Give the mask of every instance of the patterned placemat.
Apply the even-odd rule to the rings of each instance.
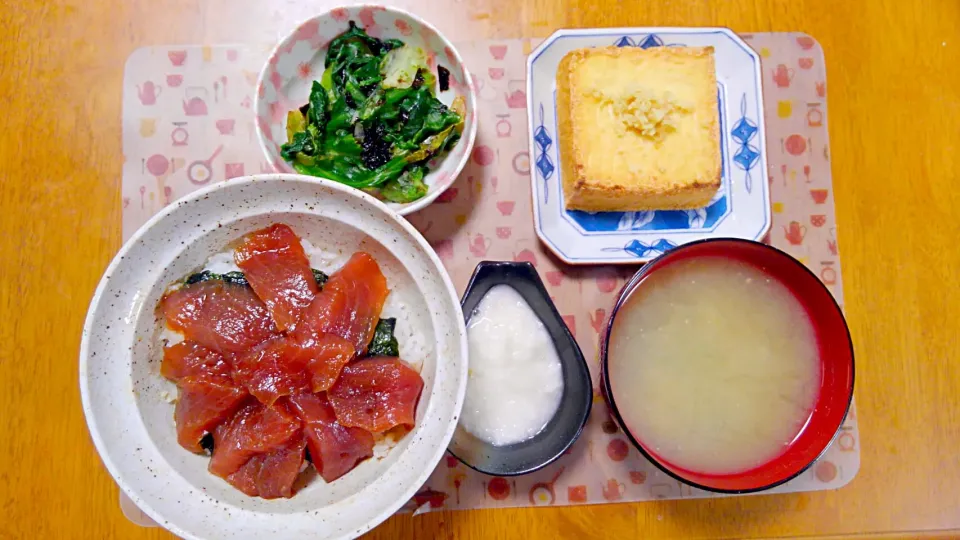
[[[478,83],[480,128],[471,161],[456,183],[427,209],[408,217],[436,249],[461,292],[479,260],[527,260],[537,267],[563,317],[598,377],[597,346],[600,328],[621,287],[637,267],[573,267],[562,264],[542,247],[533,231],[526,118],[525,59],[537,40],[463,42],[457,45]],[[252,108],[256,77],[271,45],[161,46],[138,49],[128,59],[124,78],[122,215],[125,240],[159,208],[201,186],[243,175],[272,171],[257,145]],[[743,36],[762,56],[769,172],[774,211],[769,243],[794,255],[818,275],[843,305],[826,122],[826,89],[823,53],[818,43],[802,33],[766,33]],[[583,504],[717,496],[676,482],[645,460],[616,428],[595,383],[595,407],[582,437],[564,457],[540,472],[516,478],[489,477],[470,470],[449,454],[406,509],[417,512],[444,509]],[[855,411],[852,407],[841,434],[819,462],[799,477],[769,492],[797,492],[839,488],[851,480],[860,468],[860,450]],[[121,496],[124,513],[138,524],[151,525],[150,519]]]

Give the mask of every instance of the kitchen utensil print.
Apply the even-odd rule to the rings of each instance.
[[[158,176],[165,175],[168,171],[170,167],[170,161],[166,156],[159,154],[154,154],[145,160],[144,165],[147,172],[154,176]]]
[[[139,132],[141,137],[145,138],[152,137],[156,132],[156,118],[141,118],[140,123]]]
[[[173,122],[174,128],[171,132],[171,142],[173,146],[188,146],[189,134],[186,128],[187,122]]]
[[[472,255],[479,258],[485,257],[492,244],[492,240],[479,233],[474,236],[471,242],[469,248]]]
[[[509,138],[512,133],[512,125],[510,121],[509,114],[497,114],[498,120],[496,124],[496,130],[498,138]]]
[[[511,482],[508,482],[504,477],[494,477],[486,484],[485,495],[489,495],[494,501],[501,501],[507,499],[511,494]],[[514,481],[512,491],[516,492],[516,486]]]
[[[186,88],[185,97],[182,103],[184,114],[188,116],[206,116],[208,113],[208,107],[205,100],[208,96],[207,88],[194,86]]]
[[[624,483],[614,478],[609,478],[606,484],[602,486],[602,494],[605,500],[610,501],[616,501],[621,500],[626,491],[626,487]]]
[[[506,56],[509,47],[505,44],[491,44],[489,47],[489,51],[492,57],[496,60],[503,60]]]
[[[522,80],[511,80],[508,84],[508,91],[505,95],[505,101],[508,108],[513,109],[526,109],[526,100],[525,87],[526,81]]]
[[[197,160],[191,163],[187,169],[187,175],[190,182],[197,185],[204,185],[208,183],[213,176],[212,162],[219,155],[223,148],[223,144],[217,146],[212,155],[207,160]]]
[[[221,119],[216,121],[216,127],[221,135],[233,135],[235,126],[235,119]]]
[[[820,103],[808,103],[807,105],[808,109],[806,118],[808,127],[822,127],[823,115]]]
[[[474,80],[478,98],[483,101],[492,102],[496,100],[498,95],[497,91],[480,76],[476,74],[471,74]]]
[[[136,85],[138,97],[142,105],[147,106],[154,105],[156,102],[163,88],[151,81],[146,81],[141,85]]]
[[[824,284],[830,286],[835,285],[837,278],[837,272],[833,267],[834,261],[821,261],[821,266],[820,277]]]
[[[555,489],[555,484],[566,468],[560,466],[553,478],[546,482],[539,482],[532,485],[529,492],[529,500],[532,505],[537,506],[546,506],[553,505],[556,500]]]
[[[807,230],[805,226],[800,224],[798,221],[791,221],[789,225],[783,226],[784,234],[785,239],[792,245],[796,246],[802,244],[806,234]]]
[[[772,72],[772,78],[776,85],[781,88],[787,88],[789,87],[794,76],[794,71],[792,68],[788,68],[785,64],[779,64]]]
[[[225,102],[227,98],[227,82],[228,80],[226,76],[221,76],[215,81],[213,86],[214,90],[214,102],[216,103]]]
[[[146,159],[145,166],[148,172],[155,177],[157,192],[164,206],[169,203],[172,198],[172,188],[166,185],[166,180],[169,176],[171,172],[171,165],[170,161],[166,156],[159,154],[155,154]],[[151,192],[151,202],[153,196]],[[141,200],[143,194],[141,191]]]
[[[225,163],[224,167],[225,173],[225,179],[229,180],[230,179],[242,176],[244,175],[245,167],[243,162],[235,162],[233,163]]]
[[[183,66],[187,58],[187,50],[170,50],[167,54],[170,61],[173,66]]]

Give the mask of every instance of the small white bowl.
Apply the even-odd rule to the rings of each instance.
[[[425,197],[409,203],[386,203],[388,207],[402,215],[418,211],[428,205],[452,185],[469,160],[477,135],[476,94],[474,83],[457,50],[437,29],[417,16],[396,8],[379,5],[366,4],[335,8],[304,21],[277,45],[260,73],[255,104],[257,133],[261,147],[267,159],[278,172],[295,172],[280,154],[280,146],[287,141],[286,128],[286,113],[306,103],[314,80],[319,80],[324,70],[324,61],[328,44],[332,39],[349,28],[349,21],[354,21],[372,36],[383,39],[399,39],[409,45],[422,48],[428,57],[428,66],[435,72],[437,63],[450,70],[450,89],[444,92],[438,92],[438,99],[449,107],[458,95],[466,100],[466,116],[462,136],[453,149],[427,175],[424,180],[429,189]]]
[[[415,229],[374,197],[334,182],[297,175],[273,174],[236,179],[202,189],[170,205],[140,228],[110,263],[93,297],[83,332],[80,354],[80,384],[84,413],[95,445],[107,468],[127,496],[160,525],[185,538],[345,538],[358,536],[385,520],[411,498],[437,465],[454,433],[464,396],[467,370],[467,340],[459,298],[438,257]],[[381,266],[391,291],[384,313],[397,318],[402,357],[419,366],[425,384],[417,411],[416,427],[395,446],[366,461],[344,477],[328,485],[316,476],[291,499],[265,500],[246,496],[206,470],[208,459],[178,447],[170,399],[177,389],[158,373],[163,347],[154,308],[169,283],[201,267],[210,255],[224,251],[229,243],[249,231],[282,221],[329,256],[328,269],[334,269],[359,249],[371,253]],[[392,301],[395,312],[386,312]]]

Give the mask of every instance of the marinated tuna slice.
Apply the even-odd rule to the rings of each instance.
[[[160,370],[162,376],[172,381],[176,382],[185,377],[200,375],[230,376],[231,366],[220,354],[191,341],[184,341],[165,348]]]
[[[255,231],[246,235],[234,255],[235,261],[258,296],[266,305],[277,327],[284,332],[294,328],[302,312],[313,300],[319,290],[299,237],[285,224],[276,224],[267,228]]]
[[[339,478],[351,470],[361,461],[373,456],[374,438],[369,431],[356,427],[345,427],[339,424],[326,396],[322,394],[303,394],[291,397],[290,402],[304,424],[304,433],[314,466],[325,481],[331,482]]]
[[[311,390],[317,392],[325,391],[332,387],[341,373],[344,366],[355,357],[355,348],[350,342],[338,336],[331,334],[321,334],[295,339],[297,356],[305,360],[307,369],[310,374]]]
[[[354,348],[347,340],[328,334],[322,334],[315,336],[287,336],[274,338],[262,344],[249,353],[239,356],[235,362],[234,379],[267,406],[273,404],[278,398],[296,393],[327,390],[335,381],[345,364],[354,357]]]
[[[249,496],[259,496],[266,499],[283,498],[289,498],[294,494],[293,487],[303,463],[306,441],[302,435],[297,435],[278,448],[268,453],[258,454],[251,458],[235,472],[227,476],[226,480],[232,485]]]
[[[175,408],[174,415],[177,431],[178,443],[187,450],[197,453],[203,452],[200,442],[204,434],[213,431],[241,406],[248,394],[245,390],[234,385],[228,377],[203,375],[185,376],[178,381],[179,395]]]
[[[389,291],[386,284],[386,280],[375,260],[368,253],[358,252],[352,256],[343,267],[330,277],[321,291],[303,314],[302,329],[307,332],[335,334],[352,343],[358,355],[362,355],[373,336],[380,314]]]
[[[237,383],[245,387],[253,396],[266,405],[272,405],[279,397],[303,391],[309,387],[309,378],[302,363],[294,360],[290,352],[292,348],[287,337],[275,337],[263,343],[250,352],[236,357],[234,369],[234,378]]]
[[[161,300],[160,307],[169,328],[183,333],[186,339],[223,354],[233,354],[247,351],[266,340],[275,333],[275,327],[265,306],[251,288],[239,285],[227,284],[220,280],[211,280],[184,286],[168,294]]]
[[[213,431],[214,445],[213,455],[209,465],[209,471],[223,478],[227,477],[235,472],[255,455],[272,452],[289,442],[300,431],[301,421],[283,404],[273,407],[268,407],[252,399],[238,411],[227,421],[221,424]]]
[[[338,381],[327,394],[340,424],[349,427],[359,427],[375,433],[382,432],[399,425],[411,426],[414,424],[416,408],[423,386],[423,381],[419,374],[398,358],[388,358],[384,357],[359,360],[345,366]]]

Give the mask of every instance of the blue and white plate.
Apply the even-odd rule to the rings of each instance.
[[[732,237],[759,240],[767,233],[771,222],[759,56],[734,33],[726,28],[613,28],[557,31],[532,52],[527,61],[527,90],[532,186],[535,228],[540,239],[560,258],[570,264],[626,264],[644,262],[684,243],[711,237]],[[612,45],[626,47],[713,46],[715,50],[720,116],[722,171],[722,187],[707,207],[693,210],[591,213],[564,209],[558,153],[556,110],[556,73],[559,62],[567,52],[580,48]]]

